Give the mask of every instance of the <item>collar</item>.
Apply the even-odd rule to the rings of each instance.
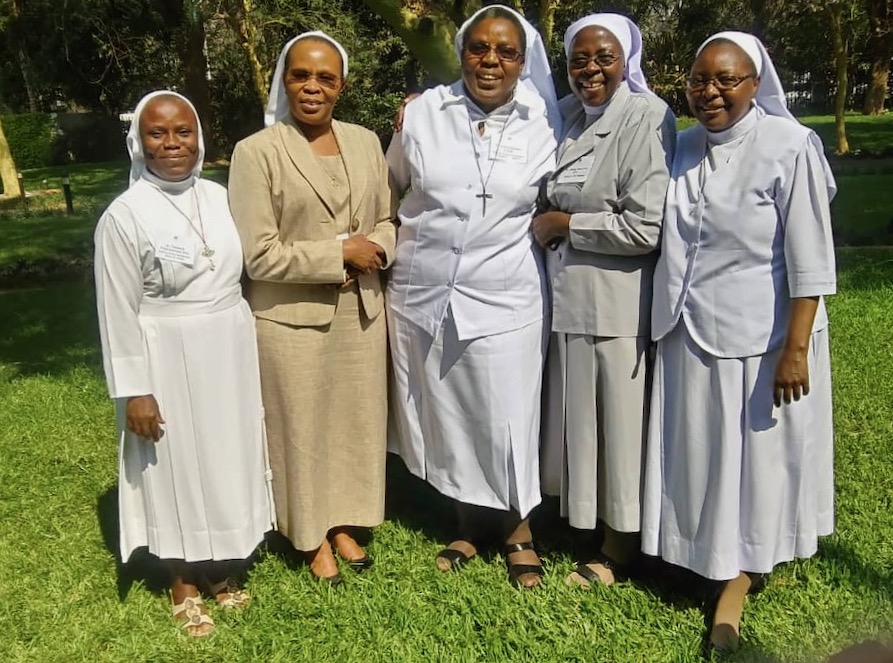
[[[600,107],[604,109],[602,115],[589,124],[585,131],[591,131],[596,135],[603,136],[611,133],[626,119],[626,103],[632,93],[624,80],[610,99]],[[575,104],[571,104],[568,113],[565,124],[566,129],[585,119],[587,115],[583,104],[574,96]]]
[[[706,131],[706,138],[708,145],[720,145],[730,143],[742,137],[751,131],[756,125],[759,119],[765,115],[764,111],[756,105],[752,105],[751,109],[740,119],[735,124],[728,128],[721,131],[713,132]]]

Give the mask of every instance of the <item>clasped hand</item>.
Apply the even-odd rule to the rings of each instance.
[[[353,276],[357,274],[368,274],[376,270],[382,269],[386,261],[386,256],[383,248],[370,240],[364,235],[354,235],[342,241],[343,260],[349,274]]]
[[[538,244],[544,248],[548,246],[555,240],[560,240],[566,238],[569,232],[570,214],[561,211],[553,210],[545,212],[534,217],[531,223],[531,229]]]

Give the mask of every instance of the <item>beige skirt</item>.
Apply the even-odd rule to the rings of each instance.
[[[387,404],[386,359],[386,325],[384,312],[371,322],[365,317],[355,287],[340,294],[333,322],[325,327],[296,327],[258,318],[257,333],[260,358],[261,381],[277,515],[280,530],[298,550],[313,550],[321,544],[330,528],[343,525],[370,527],[383,522],[384,506]]]

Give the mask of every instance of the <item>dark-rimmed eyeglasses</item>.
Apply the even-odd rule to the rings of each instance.
[[[719,92],[727,92],[735,89],[746,80],[750,78],[755,78],[755,74],[749,74],[744,76],[739,76],[723,75],[714,77],[700,78],[689,78],[687,81],[687,90],[693,92],[699,92],[705,90],[711,83]]]
[[[328,89],[338,89],[341,82],[341,78],[332,74],[325,73],[317,74],[312,74],[308,72],[300,71],[288,73],[285,79],[286,84],[292,83],[303,86],[310,82],[314,78],[319,85]]]
[[[589,57],[581,55],[572,57],[568,62],[569,69],[580,70],[587,68],[592,61],[600,68],[606,68],[611,66],[620,59],[621,56],[607,53],[602,53]]]
[[[523,55],[520,51],[510,46],[502,45],[492,46],[488,43],[484,42],[475,42],[467,45],[465,49],[468,55],[476,59],[482,59],[488,55],[491,51],[495,53],[497,58],[502,62],[515,63],[521,60]]]

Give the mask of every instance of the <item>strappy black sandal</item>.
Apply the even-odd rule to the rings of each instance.
[[[451,548],[448,547],[442,550],[436,555],[436,559],[441,558],[447,560],[449,563],[449,570],[458,571],[477,555],[468,555],[460,550]]]
[[[629,576],[630,565],[617,562],[599,551],[592,559],[587,562],[578,564],[573,571],[566,579],[566,584],[571,585],[578,585],[586,589],[596,584],[605,584],[604,580],[588,565],[597,564],[602,566],[613,573],[615,583]],[[578,582],[573,579],[573,573],[575,573],[585,580],[589,584],[583,584]]]
[[[544,574],[544,569],[542,564],[512,564],[509,559],[511,554],[528,550],[536,552],[532,541],[519,543],[507,544],[505,546],[506,562],[510,581],[518,587],[526,589],[531,589],[540,585]],[[521,577],[529,574],[536,575],[539,581],[535,584],[530,586],[524,585],[521,581]]]

